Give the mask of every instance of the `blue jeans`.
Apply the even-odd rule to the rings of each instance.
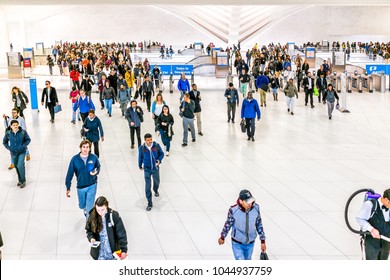
[[[164,145],[165,147],[166,145],[166,151],[169,152],[170,150],[170,146],[171,140],[167,135],[167,134],[164,130],[160,129],[160,133],[162,141]]]
[[[109,115],[113,114],[112,113],[112,107],[113,99],[105,99],[105,106],[107,109]]]
[[[241,244],[236,242],[232,240],[232,247],[235,259],[238,260],[251,260],[255,242],[254,242],[250,244]]]
[[[247,118],[246,120],[245,118],[246,124],[247,136],[250,137],[254,137],[255,131],[255,118]]]
[[[158,192],[159,185],[160,181],[159,168],[155,169],[144,169],[145,186],[145,190],[146,196],[148,203],[148,205],[153,206],[152,202],[151,183],[151,179],[153,176],[153,190],[154,192]]]
[[[77,191],[79,204],[79,208],[85,210],[86,212],[86,217],[88,220],[90,210],[94,207],[96,192],[97,188],[97,184],[94,184],[87,187],[79,189],[78,187]]]
[[[82,118],[80,116],[80,110],[78,109],[75,111],[72,110],[72,121],[75,122],[76,120],[76,114],[78,119]]]
[[[183,117],[183,143],[187,143],[188,141],[188,128],[190,128],[191,132],[192,139],[196,139],[195,133],[194,120],[189,118]]]
[[[30,154],[28,148],[26,148],[26,156]],[[13,156],[11,154],[11,164],[14,164]]]
[[[18,182],[23,183],[26,181],[25,174],[25,159],[26,153],[21,153],[23,154],[15,155],[11,155],[11,159],[15,166],[16,171],[18,176]]]

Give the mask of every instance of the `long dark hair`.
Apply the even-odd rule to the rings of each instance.
[[[102,217],[100,216],[96,210],[96,206],[102,207],[100,206],[106,206],[108,210],[108,208],[109,204],[107,199],[105,197],[101,196],[96,199],[94,207],[91,211],[88,219],[91,223],[91,229],[93,233],[100,233],[103,227],[102,221]]]

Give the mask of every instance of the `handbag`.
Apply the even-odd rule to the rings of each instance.
[[[84,128],[85,127],[81,128],[80,133],[80,137],[84,139],[86,138],[86,130],[85,132]]]
[[[54,112],[57,113],[62,111],[62,108],[60,104],[56,105],[54,108]]]
[[[243,119],[240,123],[240,125],[242,133],[246,133],[246,124],[244,120]]]
[[[315,96],[319,96],[319,92],[316,86],[315,88],[314,86],[313,91],[313,95]]]
[[[98,260],[99,256],[100,248],[100,244],[96,247],[91,247],[90,253],[91,257],[95,260]]]
[[[260,260],[269,260],[267,253],[263,252],[261,252],[260,256]]]

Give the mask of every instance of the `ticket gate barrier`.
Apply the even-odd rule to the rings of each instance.
[[[230,71],[226,77],[226,88],[230,87],[229,86],[229,83],[233,83],[233,77],[231,73]]]
[[[346,87],[347,92],[350,93],[352,92],[352,78],[349,74],[349,76],[347,76],[347,80]]]
[[[360,76],[354,75],[351,76],[352,81],[351,86],[351,90],[354,90],[358,91],[359,77]]]
[[[362,93],[363,81],[363,79],[361,75],[359,75],[358,80],[358,92],[361,93]]]
[[[171,72],[169,80],[169,89],[170,93],[173,93],[173,88],[174,82],[173,73]]]

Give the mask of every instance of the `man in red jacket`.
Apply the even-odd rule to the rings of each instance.
[[[72,80],[74,88],[75,87],[77,87],[78,90],[80,90],[80,85],[79,80],[80,74],[78,70],[74,67],[70,73],[70,77]]]

